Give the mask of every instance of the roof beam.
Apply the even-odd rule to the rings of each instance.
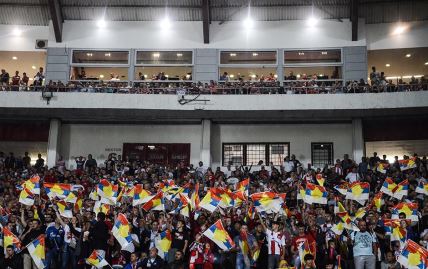
[[[209,37],[210,19],[210,7],[209,0],[202,0],[202,12],[203,28],[203,32],[204,44],[209,44],[210,40]]]
[[[48,0],[48,5],[50,13],[51,19],[52,19],[55,36],[56,42],[61,44],[62,40],[63,17],[61,10],[61,6],[59,0]]]
[[[352,41],[358,41],[358,16],[359,0],[351,0],[350,9],[350,18],[352,25]]]

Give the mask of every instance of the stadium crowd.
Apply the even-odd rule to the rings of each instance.
[[[345,155],[343,159],[321,169],[313,169],[310,164],[304,165],[293,155],[285,158],[281,166],[266,167],[260,162],[260,169],[229,164],[225,170],[208,168],[201,162],[196,166],[181,163],[164,166],[112,155],[101,165],[92,156],[75,158],[75,170],[68,170],[61,156],[53,168],[47,168],[40,154],[33,167],[28,152],[22,157],[0,153],[0,218],[3,230],[2,269],[37,269],[38,259],[29,246],[42,235],[46,255],[41,267],[66,269],[98,267],[109,264],[114,268],[139,269],[153,268],[192,269],[233,268],[320,268],[393,269],[408,268],[407,260],[397,263],[409,241],[425,252],[419,252],[420,263],[427,262],[426,250],[428,242],[427,158],[404,156],[404,162],[397,159],[390,165],[385,155],[381,159],[375,154],[356,162]],[[341,189],[361,183],[369,185],[368,199],[356,200],[344,195]],[[313,200],[308,189],[325,191],[321,200]],[[403,204],[416,206],[409,210],[400,209]],[[149,196],[142,203],[141,198],[144,193],[156,196]],[[221,202],[215,203],[215,193],[219,195]],[[118,191],[110,195],[107,188]],[[301,192],[301,188],[306,188],[306,194]],[[156,200],[160,192],[163,198]],[[75,199],[68,200],[73,193]],[[279,209],[274,206],[279,201]]]

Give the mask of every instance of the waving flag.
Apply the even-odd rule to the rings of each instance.
[[[381,208],[384,203],[383,199],[382,198],[383,192],[381,191],[377,193],[374,197],[372,201],[372,205],[376,207],[377,211],[380,212],[381,210]]]
[[[164,209],[163,193],[161,192],[159,192],[148,201],[144,204],[142,208],[147,212],[148,212],[151,210],[163,211],[165,208]]]
[[[89,197],[91,200],[98,201],[99,199],[98,194],[96,188],[94,189],[90,192]]]
[[[426,269],[428,266],[428,251],[424,248],[413,241],[411,240],[407,240],[397,260],[401,265],[408,269]]]
[[[355,200],[361,204],[364,205],[365,201],[368,200],[369,196],[369,192],[370,186],[368,182],[353,182],[349,187],[348,191],[346,195],[346,199]]]
[[[358,227],[353,223],[351,218],[349,214],[344,207],[341,202],[337,202],[338,206],[336,214],[341,220],[343,223],[343,228],[345,228],[349,230],[352,230],[359,231]]]
[[[64,199],[70,194],[72,187],[70,184],[56,183],[44,183],[43,187],[44,186],[46,193],[50,199],[57,197],[60,199]]]
[[[199,183],[196,183],[194,187],[194,190],[191,196],[191,200],[192,206],[195,210],[199,209],[200,200],[199,195]]]
[[[390,227],[388,229],[391,235],[391,241],[400,241],[400,244],[403,246],[407,238],[407,231],[404,227],[403,229],[400,224],[401,220],[386,219],[384,220],[384,224],[386,227]],[[407,221],[410,222],[410,221],[411,220]]]
[[[74,205],[74,210],[78,212],[80,212],[80,209],[81,211],[83,205],[83,201],[81,197],[78,197],[75,204]]]
[[[316,175],[316,179],[318,183],[320,186],[324,186],[325,180],[325,178],[323,178],[322,173],[321,175],[320,173]]]
[[[172,241],[172,236],[170,230],[166,229],[167,230],[162,231],[155,240],[155,247],[158,249],[159,255],[161,258],[165,259],[165,256],[168,252],[171,247]]]
[[[418,222],[419,218],[418,213],[418,204],[416,203],[409,203],[401,202],[394,207],[392,211],[392,219],[399,219],[399,215],[400,213],[404,213],[406,217],[406,219],[409,219],[413,221],[411,222]]]
[[[108,204],[103,204],[99,201],[96,201],[94,205],[93,210],[96,215],[100,212],[102,212],[107,215],[108,213],[109,215],[110,209],[110,205]]]
[[[142,184],[138,184],[133,187],[133,201],[132,205],[135,206],[145,203],[150,200],[153,196],[151,196],[151,193],[144,189]]]
[[[383,174],[386,174],[390,166],[390,164],[388,163],[378,163],[376,169],[379,172]]]
[[[18,237],[13,234],[6,225],[4,228],[3,226],[3,245],[5,255],[6,253],[6,247],[10,245],[13,246],[15,253],[19,252],[21,249],[21,242]]]
[[[238,191],[243,191],[248,198],[249,192],[249,186],[250,180],[251,179],[247,178],[243,180],[238,183],[236,189]]]
[[[71,191],[64,200],[65,202],[74,203],[72,204],[76,203],[78,195],[78,192],[76,191]]]
[[[40,177],[37,175],[35,175],[28,180],[23,183],[23,188],[27,188],[29,190],[33,193],[39,195],[40,195]]]
[[[122,248],[122,249],[126,247],[127,247],[128,244],[132,244],[132,239],[130,231],[130,225],[128,220],[124,214],[120,213],[119,213],[115,221],[112,231],[113,236],[115,237],[120,244]]]
[[[20,193],[19,200],[19,202],[25,205],[30,206],[34,205],[34,194],[30,191],[28,189],[24,188]]]
[[[221,249],[225,251],[232,249],[235,246],[233,241],[223,226],[221,220],[217,220],[213,225],[206,230],[203,234],[204,235],[211,240]]]
[[[72,211],[72,207],[68,205],[65,201],[62,200],[57,202],[58,210],[61,216],[65,217],[66,218],[72,218],[73,216]]]
[[[301,262],[302,267],[303,267],[305,263],[304,259],[305,255],[310,254],[314,255],[315,257],[315,252],[312,251],[309,243],[308,240],[306,240],[300,244],[298,248],[299,253],[299,257]]]
[[[347,194],[349,187],[349,183],[345,182],[346,183],[343,183],[334,187],[334,189],[338,191],[340,194],[345,195]]]
[[[415,160],[417,160],[414,158],[409,158],[411,159],[398,160],[401,171],[404,171],[410,169],[416,168],[416,164]]]
[[[250,197],[253,202],[256,209],[260,212],[265,212],[270,213],[275,212],[277,213],[281,211],[282,202],[280,198],[278,197],[276,193],[272,192],[261,192],[250,195]]]
[[[86,263],[97,268],[102,268],[106,266],[110,266],[106,260],[100,255],[99,254],[97,250],[94,250],[91,254],[86,260]]]
[[[327,204],[327,199],[328,193],[324,187],[319,185],[315,185],[311,183],[307,183],[306,186],[304,201],[306,203],[311,204],[315,203],[320,204]]]
[[[422,193],[420,194],[428,195],[428,183],[423,182],[421,181],[417,187],[416,190],[417,193]]]
[[[390,196],[399,200],[401,200],[403,196],[407,196],[408,193],[409,183],[407,179],[398,184],[397,184],[390,178],[386,178],[382,186],[381,191]]]
[[[221,197],[220,197],[215,194],[210,190],[208,190],[208,191],[204,198],[200,201],[199,206],[201,208],[203,208],[213,213],[218,206],[221,200]]]
[[[107,203],[111,205],[115,205],[117,200],[118,194],[118,185],[114,185],[109,182],[108,180],[104,179],[103,178],[97,186],[97,192],[99,196],[100,196],[103,203]]]
[[[340,236],[340,234],[341,236],[344,230],[344,223],[342,222],[338,222],[338,223],[333,225],[331,229],[331,231],[335,233],[335,234]]]
[[[365,207],[362,207],[358,208],[358,209],[355,213],[353,217],[351,217],[352,221],[354,221],[358,219],[363,219],[363,218],[367,213],[369,209],[369,206]]]
[[[390,196],[393,196],[393,191],[397,186],[397,184],[392,180],[393,179],[389,177],[385,179],[383,183],[380,191]]]
[[[241,232],[240,235],[240,239],[238,242],[239,246],[244,257],[244,260],[245,264],[249,266],[250,264],[250,257],[254,256],[251,253],[251,248],[248,242],[248,234],[245,232]]]
[[[40,269],[44,269],[47,265],[46,259],[45,256],[45,236],[46,235],[42,234],[28,245],[27,246],[28,251],[37,267]]]

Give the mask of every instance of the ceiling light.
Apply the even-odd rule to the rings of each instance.
[[[248,29],[254,28],[253,27],[254,25],[254,21],[249,17],[247,17],[243,22],[243,26]]]
[[[406,58],[410,58],[411,56],[411,54],[406,54]]]
[[[165,30],[167,30],[171,28],[171,23],[168,17],[165,17],[161,22],[161,27]]]
[[[299,52],[298,55],[300,56],[304,55],[304,52]]]
[[[388,67],[392,66],[389,64],[384,65],[387,67]]]
[[[167,78],[170,76],[167,74],[164,76]]]
[[[12,35],[17,36],[21,36],[22,34],[22,30],[21,30],[17,28],[15,28],[14,30],[13,28]]]
[[[97,22],[97,27],[102,28],[106,26],[106,21],[103,19],[99,19]]]
[[[153,53],[153,57],[158,58],[160,57],[160,53]]]
[[[297,78],[299,79],[301,76],[300,74],[297,74],[296,77]]]
[[[323,50],[322,55],[327,55],[328,54],[325,50],[324,52]]]
[[[428,65],[428,62],[425,62],[424,65]]]
[[[254,57],[259,55],[257,54],[259,53],[253,53],[252,56],[254,56]]]
[[[184,55],[181,53],[177,53],[177,57],[182,57]]]
[[[105,53],[106,58],[107,57],[110,57],[111,55],[111,53]]]
[[[12,57],[13,60],[17,60],[18,58],[15,56]]]
[[[104,76],[105,75],[101,74],[100,73],[99,78],[104,78]]]
[[[275,73],[274,78],[278,78],[278,75],[276,74]]]
[[[231,58],[232,57],[235,57],[236,55],[236,53],[230,53]]]
[[[253,74],[249,76],[252,78],[256,78],[256,76],[257,75]]]
[[[317,25],[319,21],[318,19],[312,16],[313,17],[308,18],[307,23],[307,24],[309,27],[313,27]]]
[[[30,68],[35,69],[36,69],[36,65],[35,67],[34,65]]]
[[[91,53],[87,53],[85,54],[89,57],[92,57],[94,55]]]
[[[393,34],[398,35],[404,33],[406,29],[407,28],[401,25],[398,26],[394,29]]]
[[[234,78],[234,75],[232,74],[228,77],[233,78]]]
[[[146,74],[144,74],[144,78],[147,78],[149,76]]]

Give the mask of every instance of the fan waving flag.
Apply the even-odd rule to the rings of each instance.
[[[376,169],[379,172],[383,174],[386,174],[388,170],[390,165],[388,164],[390,163],[378,163]]]
[[[415,158],[411,158],[411,159],[398,160],[401,171],[404,171],[410,169],[416,168],[416,165]]]
[[[167,258],[165,256],[168,252],[171,246],[172,242],[172,236],[170,230],[166,229],[158,235],[158,236],[155,240],[155,246],[158,250],[159,252],[159,256],[163,259]]]
[[[424,248],[413,241],[411,240],[407,240],[398,257],[397,261],[403,266],[408,269],[426,269],[428,266],[428,251]]]
[[[225,251],[232,249],[235,246],[233,241],[223,226],[221,220],[217,220],[213,225],[206,230],[203,234],[204,235],[211,240],[221,249]]]
[[[278,197],[276,193],[272,192],[258,192],[260,193],[255,193],[251,195],[250,194],[250,198],[254,203],[254,205],[258,212],[264,212],[271,213],[275,212],[278,213],[283,209],[281,208],[282,202],[282,198]]]
[[[61,216],[65,217],[66,218],[71,218],[73,217],[72,210],[73,209],[71,205],[70,207],[65,201],[62,200],[57,202],[58,210]]]
[[[23,188],[27,188],[29,190],[33,193],[39,195],[40,195],[40,177],[37,175],[35,175],[28,180],[23,183]]]
[[[203,208],[213,213],[218,206],[221,200],[221,197],[220,197],[215,194],[210,190],[209,190],[203,199],[200,201],[199,206],[201,208]]]
[[[103,204],[99,201],[96,201],[93,208],[93,211],[97,216],[99,212],[101,212],[107,215],[110,211],[110,205],[108,204]]]
[[[349,214],[344,207],[341,202],[338,202],[338,206],[336,214],[340,218],[343,223],[343,228],[347,228],[345,229],[359,231],[358,227],[353,223],[351,218]]]
[[[91,254],[86,260],[86,263],[95,267],[96,268],[102,268],[105,266],[110,266],[106,260],[99,254],[97,250],[94,250]]]
[[[395,182],[392,180],[393,179],[389,177],[385,179],[383,183],[380,191],[390,196],[393,196],[393,191],[396,187],[397,186]]]
[[[195,210],[199,209],[200,200],[199,195],[199,183],[196,183],[194,187],[194,190],[191,196],[191,200],[192,206]]]
[[[345,195],[346,195],[349,188],[349,183],[345,182],[346,183],[343,183],[334,187],[334,189],[338,191],[340,194]]]
[[[381,212],[381,208],[384,203],[383,199],[382,198],[383,192],[381,191],[377,193],[374,197],[372,201],[372,205],[375,206],[378,212]]]
[[[407,231],[406,229],[401,227],[400,222],[403,220],[399,220],[385,219],[384,222],[385,227],[386,225],[387,230],[389,230],[391,238],[391,241],[399,241],[402,246],[406,241],[407,237]],[[410,224],[410,220],[408,220],[409,224]],[[402,221],[406,221],[407,223],[406,219]]]
[[[109,182],[108,180],[104,179],[103,178],[97,186],[97,192],[98,194],[101,198],[101,202],[106,203],[111,205],[115,205],[117,200],[118,194],[118,185],[114,185]]]
[[[315,203],[320,204],[327,204],[327,199],[328,193],[324,187],[319,185],[315,185],[311,183],[307,183],[306,186],[305,194],[304,199],[303,199],[305,203],[311,204]]]
[[[390,178],[386,178],[382,186],[381,191],[390,196],[399,200],[401,200],[403,196],[407,196],[408,192],[409,185],[409,181],[407,179],[397,184]]]
[[[239,191],[243,191],[248,198],[249,191],[249,187],[250,179],[248,178],[246,179],[245,179],[241,181],[237,184],[236,190]]]
[[[136,206],[145,203],[150,200],[153,196],[151,196],[151,193],[144,189],[142,184],[138,184],[133,187],[133,204],[131,205]]]
[[[318,183],[320,186],[324,186],[325,180],[325,178],[323,178],[322,174],[317,174],[316,177],[316,179]]]
[[[13,246],[15,253],[19,252],[21,249],[21,242],[18,237],[13,234],[6,225],[4,228],[3,226],[3,244],[5,255],[6,253],[6,247],[10,245]]]
[[[365,202],[365,201],[369,199],[369,194],[370,186],[368,182],[353,182],[349,187],[348,191],[346,195],[346,199],[355,200],[364,206]]]
[[[27,246],[28,251],[37,267],[37,268],[42,269],[44,269],[47,265],[45,254],[45,235],[43,234],[37,238],[29,244]]]
[[[147,202],[144,204],[142,208],[147,212],[148,212],[151,210],[162,211],[165,209],[164,206],[163,193],[160,191]]]
[[[115,237],[120,244],[122,248],[126,248],[129,244],[132,244],[132,239],[130,231],[130,227],[129,222],[125,215],[121,213],[119,213],[115,221],[112,231],[113,236]]]
[[[416,189],[416,193],[420,193],[426,195],[428,195],[428,183],[423,182],[421,181]]]
[[[416,203],[409,203],[401,202],[394,207],[392,211],[392,219],[399,219],[399,215],[400,213],[404,213],[405,214],[405,218],[408,219],[412,220],[412,222],[418,222],[419,218],[418,213],[418,204]]]
[[[44,186],[46,193],[50,199],[57,197],[60,199],[65,199],[70,193],[72,188],[70,184],[56,183],[44,183],[43,187]]]
[[[25,188],[20,192],[19,201],[19,202],[25,205],[29,206],[33,206],[34,204],[34,195],[31,191],[26,188]]]

